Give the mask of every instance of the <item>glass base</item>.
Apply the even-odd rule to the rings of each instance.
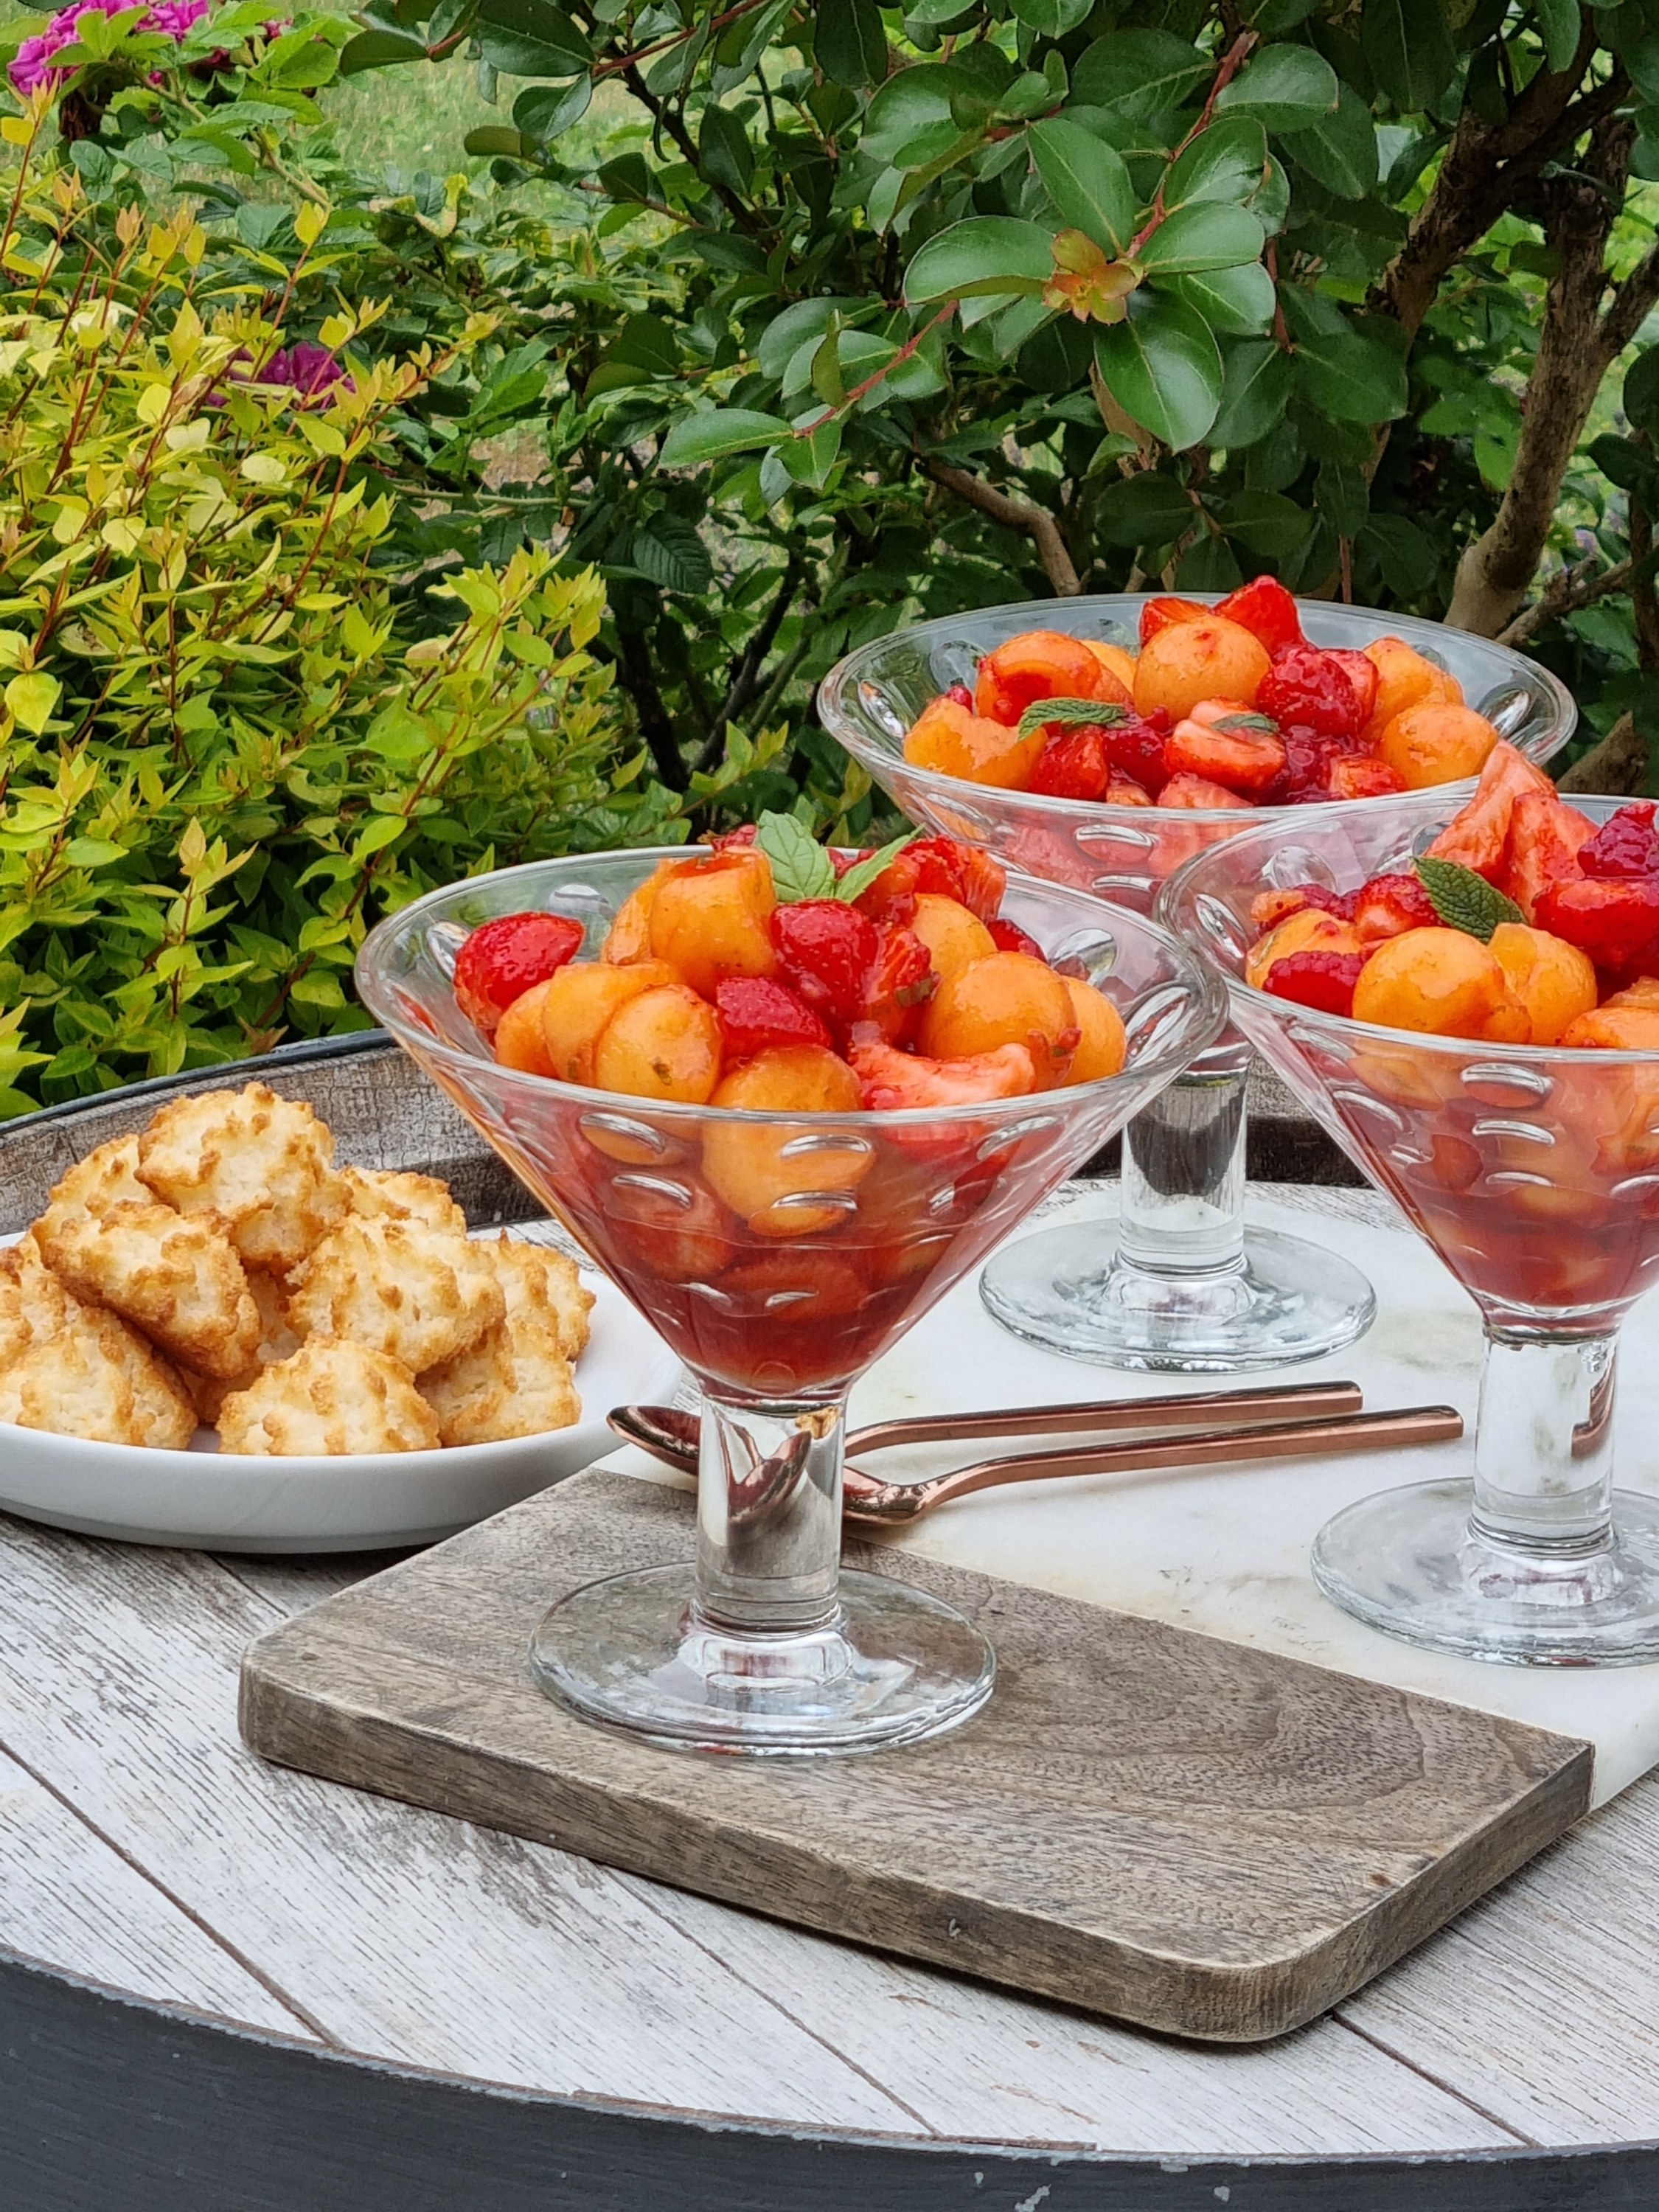
[[[1070,1358],[1111,1366],[1158,1371],[1226,1372],[1273,1367],[1328,1354],[1359,1338],[1375,1316],[1376,1299],[1369,1282],[1355,1267],[1317,1244],[1261,1229],[1246,1231],[1243,1267],[1212,1272],[1152,1273],[1120,1260],[1115,1223],[1089,1223],[1046,1231],[1007,1246],[988,1262],[981,1279],[981,1298],[992,1314],[1016,1335]]]
[[[623,1574],[585,1585],[549,1610],[531,1643],[531,1671],[544,1690],[587,1719],[636,1734],[664,1747],[762,1754],[845,1754],[913,1742],[959,1725],[981,1708],[992,1692],[996,1662],[990,1644],[957,1612],[918,1589],[881,1577],[843,1572],[837,1609],[829,1624],[810,1632],[759,1633],[735,1630],[696,1613],[695,1571],[688,1564]]]
[[[1345,1509],[1322,1528],[1312,1551],[1313,1572],[1320,1589],[1339,1606],[1378,1629],[1418,1646],[1502,1663],[1587,1666],[1644,1663],[1659,1658],[1659,1499],[1638,1493],[1613,1492],[1613,1540],[1601,1550],[1575,1557],[1502,1549],[1471,1532],[1474,1484],[1449,1479],[1381,1492]]]

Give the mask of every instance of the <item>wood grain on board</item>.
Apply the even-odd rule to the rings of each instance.
[[[1258,2040],[1296,2027],[1338,2002],[1563,1832],[1588,1802],[1588,1747],[1455,1706],[912,1558],[848,1556],[924,1586],[976,1620],[1000,1654],[997,1695],[968,1727],[933,1742],[862,1760],[744,1763],[669,1754],[583,1725],[541,1694],[525,1670],[526,1639],[546,1604],[596,1575],[689,1556],[690,1504],[679,1493],[590,1473],[359,1586],[257,1642],[244,1660],[240,1712],[245,1741],[270,1759],[524,1835],[787,1920],[1159,2029],[1217,2040]]]

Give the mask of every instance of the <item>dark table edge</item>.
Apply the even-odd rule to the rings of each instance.
[[[948,2141],[926,2142],[733,2120],[502,2087],[333,2051],[146,2000],[0,1950],[0,2195],[8,2212],[1596,2212],[1659,2202],[1659,2143],[1403,2156],[1180,2159]],[[555,1992],[526,1989],[526,2004],[556,2002]]]

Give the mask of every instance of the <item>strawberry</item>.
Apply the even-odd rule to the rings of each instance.
[[[1630,969],[1659,939],[1659,878],[1640,877],[1619,879],[1570,878],[1547,884],[1536,902],[1536,926],[1578,946],[1601,969]]]
[[[1354,690],[1359,710],[1359,726],[1362,730],[1370,720],[1375,708],[1379,686],[1379,672],[1376,664],[1361,651],[1346,648],[1325,648],[1328,657],[1340,665],[1347,674]]]
[[[1360,954],[1305,950],[1288,954],[1273,963],[1263,981],[1264,991],[1322,1012],[1351,1017],[1355,988],[1366,957]]]
[[[1200,719],[1200,711],[1177,723],[1166,743],[1165,761],[1171,774],[1202,776],[1253,799],[1285,770],[1287,757],[1285,745],[1269,723],[1241,707],[1220,720]]]
[[[1105,797],[1112,772],[1106,730],[1099,725],[1087,724],[1068,727],[1055,726],[1045,743],[1025,787],[1036,794],[1097,803]]]
[[[1284,890],[1271,890],[1256,894],[1250,905],[1250,918],[1264,934],[1294,912],[1313,908],[1345,921],[1354,919],[1361,893],[1339,894],[1312,884]]]
[[[1046,962],[1046,956],[1036,940],[1017,925],[1001,917],[992,917],[985,926],[1000,951],[1020,952]]]
[[[1145,786],[1115,766],[1111,770],[1104,798],[1105,804],[1138,807],[1150,806],[1152,803],[1151,794]]]
[[[1511,814],[1500,885],[1532,921],[1544,889],[1549,883],[1607,872],[1583,866],[1584,855],[1597,839],[1595,826],[1576,809],[1566,805],[1553,790],[1527,789],[1516,797]],[[1617,816],[1604,827],[1611,829]]]
[[[947,687],[943,696],[956,704],[971,712],[975,705],[974,693],[964,683],[956,683]]]
[[[1438,926],[1439,917],[1419,879],[1414,875],[1391,872],[1370,879],[1352,898],[1349,915],[1362,939],[1379,941],[1417,927]]]
[[[770,978],[732,976],[716,986],[715,1004],[727,1060],[744,1060],[768,1048],[810,1044],[831,1048],[831,1037],[823,1021],[794,991]]]
[[[1170,717],[1161,711],[1146,718],[1134,717],[1106,731],[1106,750],[1113,770],[1130,778],[1150,792],[1166,781],[1170,772],[1166,759],[1167,743],[1170,729]]]
[[[1329,773],[1334,762],[1343,756],[1335,740],[1322,736],[1303,726],[1291,726],[1280,732],[1286,755],[1285,770],[1261,793],[1262,805],[1294,805],[1327,797]]]
[[[453,980],[459,1011],[485,1036],[493,1036],[501,1018],[515,999],[568,963],[583,945],[583,924],[563,916],[532,912],[498,917],[471,931],[457,956]]]
[[[1489,755],[1472,798],[1428,848],[1430,855],[1455,861],[1499,884],[1503,880],[1516,802],[1523,792],[1533,791],[1553,798],[1557,796],[1552,780],[1507,742],[1500,742]]]
[[[1578,848],[1577,863],[1584,875],[1602,879],[1638,878],[1659,874],[1659,837],[1656,837],[1654,824],[1656,801],[1635,802],[1619,810]]]
[[[751,849],[757,842],[757,830],[754,823],[747,823],[728,831],[711,835],[704,842],[709,848],[716,852],[739,851]]]
[[[991,854],[945,836],[919,839],[902,849],[854,903],[873,920],[908,921],[917,892],[935,893],[957,900],[981,919],[998,911],[1006,885],[1006,869]]]
[[[886,1042],[896,1045],[908,1042],[913,1037],[925,1005],[939,986],[927,946],[908,927],[888,924],[879,926],[880,946],[874,966],[866,980],[860,1024],[872,1023]]]
[[[1200,774],[1182,773],[1173,775],[1158,793],[1155,803],[1159,806],[1206,811],[1250,807],[1255,801]]]
[[[1355,737],[1361,726],[1358,699],[1347,671],[1334,655],[1310,646],[1291,647],[1279,655],[1256,691],[1255,708],[1284,727],[1293,723],[1331,738]]]
[[[1328,763],[1324,793],[1334,800],[1370,798],[1398,793],[1407,787],[1398,772],[1383,762],[1361,755],[1340,754]]]
[[[1024,1044],[1008,1043],[985,1053],[944,1061],[897,1050],[884,1042],[855,1042],[848,1057],[860,1082],[865,1110],[886,1111],[917,1108],[943,1108],[1025,1095],[1036,1088],[1036,1073],[1030,1053]]]
[[[1255,578],[1223,598],[1214,613],[1234,622],[1255,635],[1272,657],[1290,646],[1299,646],[1304,642],[1295,599],[1281,583],[1266,575]]]
[[[856,907],[832,898],[779,905],[771,911],[769,925],[781,981],[834,1030],[846,1031],[863,1013],[868,982],[881,952],[881,937],[875,923]]]
[[[1211,610],[1200,603],[1176,597],[1158,596],[1148,599],[1142,607],[1139,620],[1139,640],[1142,647],[1160,630],[1172,623],[1191,621],[1207,617]]]

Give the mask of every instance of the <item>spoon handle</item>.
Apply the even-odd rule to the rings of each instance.
[[[1297,1458],[1455,1440],[1463,1434],[1463,1418],[1450,1407],[1425,1407],[1311,1419],[1243,1429],[1228,1428],[1160,1439],[1152,1438],[994,1458],[917,1484],[884,1486],[881,1497],[861,1498],[850,1488],[843,1510],[848,1522],[890,1526],[898,1519],[913,1520],[939,1504],[976,1491],[1015,1482],[1119,1472],[1237,1464],[1273,1458]]]
[[[972,1413],[902,1418],[857,1429],[846,1440],[848,1453],[861,1453],[933,1441],[963,1441],[1001,1436],[1073,1434],[1153,1428],[1172,1432],[1202,1431],[1220,1421],[1343,1416],[1358,1411],[1364,1401],[1359,1386],[1350,1381],[1337,1381],[1033,1407],[1015,1407]]]

